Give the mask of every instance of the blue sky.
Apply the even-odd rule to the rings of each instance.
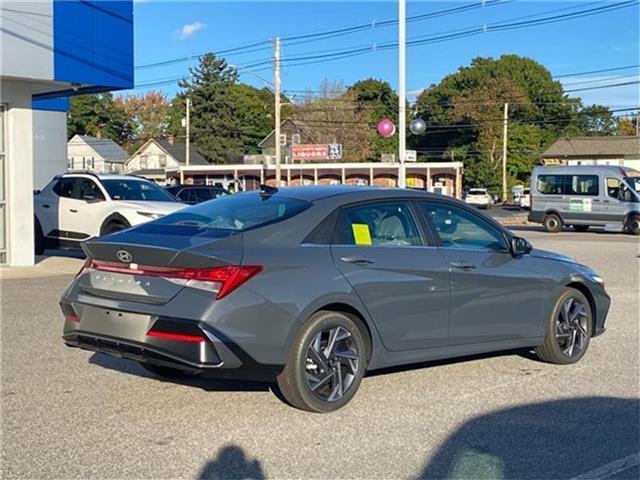
[[[376,45],[397,40],[397,28],[375,26],[381,21],[397,18],[397,2],[369,1],[344,2],[340,1],[236,1],[230,2],[208,1],[185,2],[141,0],[135,2],[135,64],[139,65],[212,51],[217,51],[264,40],[371,23],[372,27],[356,33],[297,45],[283,42],[282,58],[362,46],[371,48],[371,53],[331,62],[298,66],[283,65],[282,80],[284,90],[316,90],[323,79],[343,82],[348,85],[360,79],[372,77],[388,81],[397,88],[397,50],[373,51]],[[439,80],[477,56],[497,57],[503,54],[516,54],[533,58],[547,67],[555,76],[640,63],[640,4],[600,15],[553,24],[503,32],[489,32],[478,36],[407,49],[407,89],[414,93]],[[513,0],[453,15],[408,23],[407,39],[426,36],[538,14],[555,15],[620,2],[615,0],[597,2]],[[639,84],[577,93],[588,103],[603,103],[615,108],[636,107],[640,104]],[[638,80],[639,68],[601,74],[562,78],[567,88],[580,88]],[[136,70],[136,85],[185,75],[189,66],[196,60],[155,68]],[[445,1],[409,1],[406,8],[409,16],[475,3],[476,0]],[[230,63],[242,66],[270,59],[272,53],[267,44],[264,50],[225,56]],[[273,80],[273,70],[267,66],[252,68],[253,74],[243,73],[242,80],[260,87],[265,84],[255,76]],[[173,96],[178,88],[174,83],[153,88]]]

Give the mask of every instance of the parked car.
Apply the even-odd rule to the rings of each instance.
[[[182,202],[191,205],[218,198],[225,195],[230,195],[229,191],[219,186],[197,185],[174,185],[166,187],[166,190],[170,193],[177,199]]]
[[[592,337],[603,333],[610,300],[601,278],[591,269],[565,256],[539,250],[459,200],[405,189],[364,189],[353,186],[317,186],[244,192],[193,206],[149,223],[83,243],[87,261],[60,301],[65,319],[63,337],[67,345],[135,360],[160,377],[177,377],[190,374],[275,380],[286,401],[299,408],[320,413],[335,410],[351,401],[366,371],[423,361],[509,349],[534,347],[539,359],[560,364],[576,363],[585,353]]]
[[[465,198],[466,203],[470,204],[483,209],[488,209],[492,207],[494,202],[493,197],[489,194],[487,190],[483,188],[470,188]]]
[[[35,254],[42,254],[45,248],[80,248],[81,242],[90,238],[108,234],[158,218],[186,207],[162,188],[147,180],[137,177],[109,174],[79,173],[70,173],[57,176],[43,189],[34,193]]]
[[[531,180],[531,205],[528,217],[529,221],[542,224],[548,232],[559,232],[563,226],[571,226],[578,231],[585,231],[591,226],[608,226],[621,227],[630,233],[640,236],[640,172],[626,167],[616,166],[546,166],[534,168]]]
[[[523,191],[522,195],[520,197],[520,208],[523,209],[530,209],[531,201],[531,199],[530,188],[525,188]]]

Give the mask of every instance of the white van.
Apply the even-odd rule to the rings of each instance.
[[[640,172],[627,167],[615,166],[544,166],[534,168],[531,179],[531,203],[528,218],[530,222],[541,223],[548,232],[558,232],[565,226],[571,226],[578,231],[585,231],[591,226],[605,226],[622,227],[630,233],[640,236]]]

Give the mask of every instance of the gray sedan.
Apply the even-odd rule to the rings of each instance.
[[[540,360],[560,364],[576,363],[585,353],[592,337],[602,334],[610,302],[602,280],[594,271],[564,256],[538,250],[475,209],[448,197],[407,190],[330,186],[277,189],[269,187],[196,205],[143,225],[83,243],[87,261],[60,301],[65,320],[63,338],[67,345],[133,359],[161,377],[196,375],[275,380],[285,400],[295,407],[316,412],[334,411],[352,400],[365,372],[392,366],[518,348],[534,348]]]

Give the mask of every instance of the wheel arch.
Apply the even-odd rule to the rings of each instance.
[[[581,292],[587,299],[589,303],[591,310],[593,319],[592,326],[592,332],[589,333],[593,336],[595,332],[595,327],[597,324],[597,310],[594,296],[587,285],[582,282],[578,281],[572,281],[565,285],[568,288],[572,288],[577,290]]]
[[[628,223],[633,216],[640,216],[640,211],[636,210],[634,210],[629,212],[625,215],[625,216],[623,224],[625,226],[627,226]]]
[[[100,235],[103,235],[106,227],[110,224],[115,222],[123,224],[127,228],[131,227],[131,223],[121,214],[116,211],[105,218],[100,227]]]
[[[554,214],[558,216],[564,225],[564,220],[561,214],[558,210],[554,209],[548,209],[544,212],[544,216],[548,216],[549,215]]]
[[[368,323],[365,317],[358,309],[347,303],[335,302],[323,306],[315,310],[312,315],[320,311],[329,311],[343,314],[349,317],[361,326],[361,330],[364,335],[367,348],[367,363],[370,361],[373,349],[373,340],[371,328]]]

